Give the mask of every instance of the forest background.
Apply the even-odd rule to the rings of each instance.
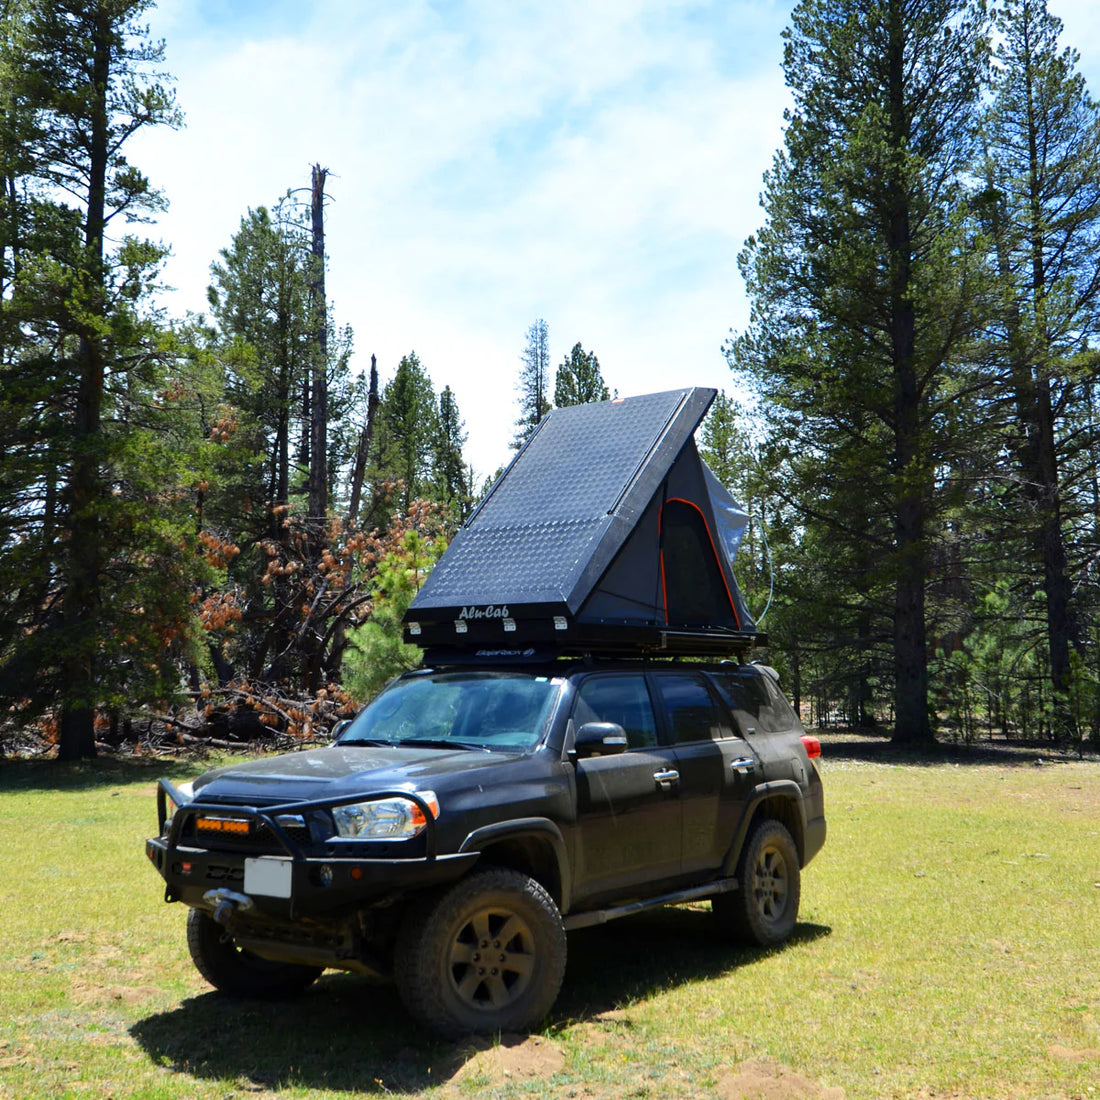
[[[740,580],[771,639],[767,652],[808,721],[888,732],[900,744],[1013,735],[1082,746],[1100,739],[1100,472],[1097,468],[1097,341],[1100,324],[1100,113],[1045,2],[1010,0],[999,8],[958,0],[801,0],[784,34],[783,74],[792,96],[782,144],[764,181],[763,223],[738,257],[753,314],[725,345],[733,397],[721,394],[699,435],[704,457],[754,516],[739,562]],[[419,655],[400,640],[400,614],[488,483],[465,462],[466,428],[452,389],[438,390],[412,350],[388,378],[353,368],[354,335],[331,311],[326,293],[325,199],[329,173],[320,161],[277,202],[249,209],[211,267],[208,314],[169,318],[157,293],[166,248],[142,235],[167,198],[129,157],[138,133],[182,124],[160,44],[146,34],[147,0],[2,0],[0,69],[0,747],[82,758],[107,745],[223,740],[312,741]],[[552,407],[609,397],[596,355],[580,343],[555,367],[545,319],[534,319],[519,356],[515,448]]]

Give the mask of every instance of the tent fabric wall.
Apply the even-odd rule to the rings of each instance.
[[[624,545],[576,617],[579,622],[649,624],[719,628],[746,631],[756,629],[733,574],[733,554],[748,517],[729,496],[699,456],[693,440],[689,439]],[[693,554],[690,560],[678,559],[662,534],[662,516],[669,501],[681,501],[688,510],[694,509],[705,527],[706,537],[682,544]],[[673,614],[669,615],[668,596],[670,587],[675,594],[691,590],[690,606],[707,609],[704,614],[677,617],[674,611],[686,603],[683,597],[674,600]]]

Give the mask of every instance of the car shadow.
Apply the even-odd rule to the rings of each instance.
[[[244,1079],[271,1091],[303,1087],[362,1093],[417,1092],[447,1082],[484,1042],[446,1043],[427,1034],[406,1013],[393,987],[351,975],[330,972],[294,1000],[256,1001],[235,1000],[213,992],[186,999],[174,1009],[139,1020],[129,1031],[153,1062],[172,1071],[210,1079]],[[705,906],[662,908],[569,934],[569,963],[563,986],[547,1025],[551,1031],[621,1009],[668,985],[720,977],[773,954],[830,934],[829,927],[800,922],[787,945],[765,951],[733,947],[721,939]]]
[[[772,955],[831,934],[831,928],[800,921],[787,943],[771,949],[748,948],[731,944],[720,935],[707,905],[658,908],[601,926],[578,930],[570,934],[568,967],[565,981],[554,1010],[555,1018],[582,1021],[627,1006],[669,986],[716,978],[752,965]]]

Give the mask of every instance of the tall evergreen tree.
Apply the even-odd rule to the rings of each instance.
[[[610,393],[603,379],[598,359],[594,352],[586,352],[578,341],[573,347],[569,355],[557,369],[555,380],[554,403],[558,408],[608,400]]]
[[[993,99],[985,118],[987,188],[984,211],[1004,294],[995,358],[1005,366],[1006,390],[1012,394],[1014,430],[1008,444],[1018,463],[1023,509],[1016,521],[1027,533],[1023,557],[1041,578],[1051,680],[1063,733],[1072,725],[1069,703],[1072,649],[1083,650],[1082,623],[1073,595],[1075,585],[1067,545],[1079,540],[1090,543],[1088,530],[1073,530],[1073,455],[1090,452],[1098,440],[1090,423],[1077,421],[1080,408],[1087,407],[1092,371],[1077,355],[1100,330],[1100,110],[1086,91],[1074,51],[1059,48],[1060,21],[1047,11],[1045,0],[1009,0],[997,13],[998,40]]]
[[[467,480],[467,471],[463,456],[463,449],[467,437],[454,393],[449,386],[445,386],[439,397],[437,428],[433,459],[435,486],[435,495],[439,502],[450,507],[457,522],[463,520],[469,511],[471,490]]]
[[[528,329],[526,346],[521,359],[522,364],[517,386],[520,415],[516,421],[516,433],[511,444],[512,448],[518,450],[530,437],[551,408],[548,397],[550,382],[550,364],[548,326],[545,320],[538,318]]]
[[[302,577],[323,562],[332,481],[327,472],[351,462],[355,434],[345,422],[357,396],[347,373],[352,334],[331,324],[318,275],[324,241],[308,217],[286,197],[269,212],[265,207],[249,210],[213,270],[208,297],[218,333],[218,353],[227,366],[225,400],[239,412],[242,432],[254,456],[241,498],[250,503],[232,514],[226,535],[242,549],[230,572],[240,588],[244,622],[235,646],[248,674],[268,680],[291,680],[301,672],[309,680],[320,675],[316,661],[303,661],[301,605],[294,602]],[[318,463],[318,448],[324,451],[324,463]]]
[[[17,609],[5,624],[3,680],[12,681],[33,664],[26,695],[52,678],[60,708],[60,753],[67,759],[94,755],[95,708],[118,686],[121,664],[106,659],[115,649],[111,622],[126,606],[113,590],[118,555],[134,549],[134,515],[116,478],[127,443],[116,400],[133,388],[143,367],[150,366],[151,331],[140,309],[163,253],[131,236],[112,246],[107,232],[162,206],[162,199],[123,151],[130,137],[145,126],[178,124],[173,98],[158,71],[163,45],[149,41],[138,21],[149,0],[32,0],[5,8],[3,122],[5,141],[18,140],[4,151],[6,315],[15,320],[20,347],[6,349],[4,391],[17,405],[9,410],[33,457],[23,489],[26,500],[42,500],[42,511],[21,511],[18,533],[5,533],[3,550],[19,552],[36,540],[53,566],[41,580],[40,604],[29,623]]]
[[[750,328],[730,349],[732,363],[752,378],[780,432],[796,432],[804,448],[797,461],[821,495],[801,500],[805,518],[829,532],[832,544],[852,548],[850,565],[862,573],[864,592],[853,584],[849,596],[872,612],[887,595],[893,660],[895,739],[923,743],[933,737],[928,707],[929,659],[925,597],[940,471],[960,435],[963,348],[978,323],[972,312],[982,295],[962,204],[961,180],[973,160],[976,109],[987,51],[983,18],[967,0],[801,0],[785,33],[784,71],[795,101],[788,115],[785,143],[765,181],[766,226],[747,245],[740,262],[754,304]]]
[[[378,412],[374,477],[376,484],[389,477],[400,482],[397,502],[403,512],[407,512],[412,500],[432,496],[433,455],[438,433],[438,405],[430,379],[414,350],[402,358],[393,379],[384,387]],[[371,516],[376,525],[383,526],[387,518],[383,513]],[[376,493],[375,512],[387,502],[378,500]]]
[[[231,242],[211,269],[213,280],[207,296],[225,348],[237,341],[247,353],[233,357],[238,369],[230,379],[229,399],[252,418],[261,435],[256,441],[256,450],[263,455],[262,486],[255,495],[270,502],[267,533],[277,538],[286,516],[292,490],[300,486],[305,471],[296,470],[292,461],[292,440],[310,430],[299,395],[310,390],[313,355],[310,338],[315,326],[310,292],[311,272],[301,227],[284,201],[277,204],[272,215],[264,206],[247,212]]]

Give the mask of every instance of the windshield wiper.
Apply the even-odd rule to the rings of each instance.
[[[448,738],[407,738],[395,743],[403,746],[410,745],[447,749],[460,749],[478,751],[489,751],[487,747],[480,744],[456,740]]]
[[[335,744],[343,745],[347,745],[381,747],[391,747],[395,744],[393,741],[382,739],[354,737],[341,739]]]

